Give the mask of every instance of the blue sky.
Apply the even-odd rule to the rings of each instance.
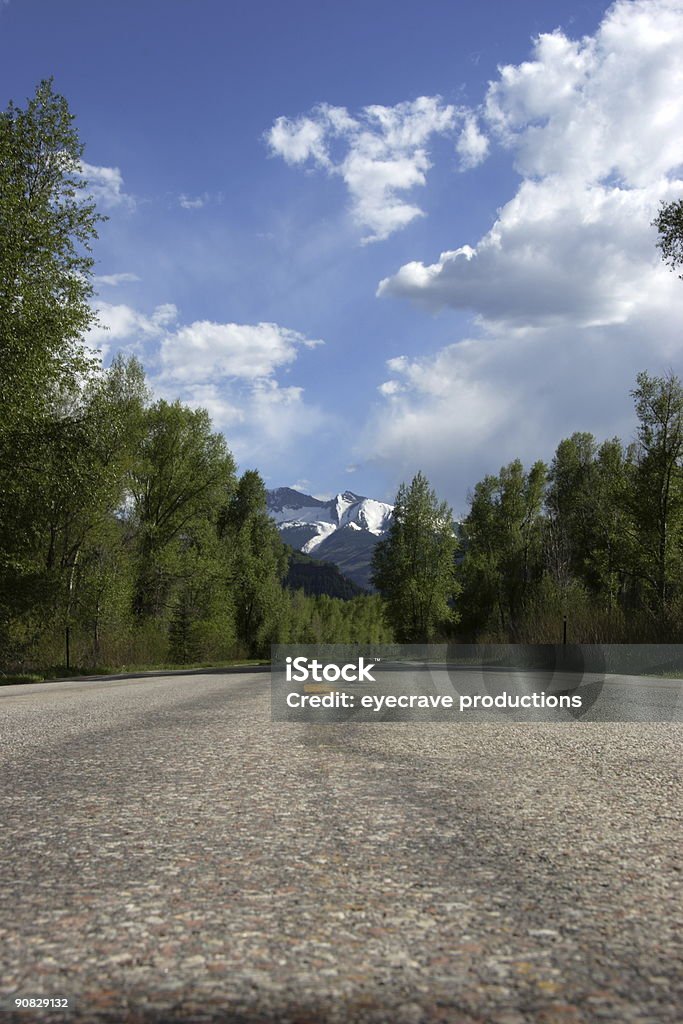
[[[421,6],[401,0],[265,3],[159,0],[103,4],[79,0],[11,0],[0,5],[0,79],[2,97],[23,103],[40,78],[52,75],[76,115],[92,187],[108,217],[97,244],[98,306],[109,329],[91,336],[107,362],[119,349],[140,355],[156,394],[207,406],[243,468],[259,467],[269,486],[296,485],[320,496],[346,489],[390,500],[399,482],[422,468],[460,514],[476,481],[513,457],[549,459],[559,439],[578,429],[631,438],[634,426],[629,390],[639,369],[680,371],[683,284],[660,264],[650,223],[661,200],[683,195],[683,0],[621,0],[617,3],[484,0],[477,4],[439,0]]]

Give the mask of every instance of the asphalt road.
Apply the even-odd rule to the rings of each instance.
[[[630,721],[315,724],[271,723],[268,674],[194,675],[0,688],[1,777],[0,994],[7,1021],[58,1020],[100,1022],[358,1022],[496,1024],[604,1022],[662,1024],[681,1020],[683,909],[680,892],[682,836],[680,774],[682,729],[668,683],[626,687],[611,679],[604,699],[637,704]],[[69,1012],[13,1011],[16,997],[68,998]]]

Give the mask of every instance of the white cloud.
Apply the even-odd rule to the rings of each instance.
[[[328,414],[306,401],[303,387],[295,385],[282,385],[277,378],[277,372],[291,367],[302,350],[315,348],[324,343],[276,323],[243,324],[196,321],[189,324],[179,323],[177,306],[170,303],[160,304],[149,315],[128,305],[101,302],[97,311],[102,325],[90,331],[87,342],[107,356],[115,347],[138,354],[145,365],[153,391],[158,397],[174,400],[179,398],[194,408],[203,407],[209,411],[215,428],[227,431],[229,443],[238,458],[269,459],[328,425]]]
[[[454,464],[494,436],[509,415],[515,403],[514,392],[509,393],[496,382],[489,380],[489,354],[471,339],[443,348],[435,357],[410,359],[402,356],[388,361],[388,368],[393,376],[379,388],[386,400],[371,426],[372,448],[377,459],[398,465],[408,475],[421,466],[439,476],[439,467],[447,466],[446,474],[451,473]],[[453,439],[458,437],[458,450],[453,449]]]
[[[576,428],[611,434],[630,430],[631,405],[628,392],[639,369],[661,372],[680,358],[683,288],[661,262],[651,222],[661,201],[680,197],[683,187],[683,0],[620,0],[609,9],[595,35],[576,41],[557,31],[537,38],[529,62],[501,68],[497,80],[489,85],[483,112],[491,137],[509,150],[522,179],[515,195],[500,209],[493,227],[474,245],[462,239],[432,263],[410,262],[379,284],[378,294],[412,299],[431,313],[447,307],[472,312],[475,326],[469,337],[434,354],[391,361],[389,379],[379,387],[385,400],[365,441],[393,465],[404,465],[407,456],[445,482],[461,469],[460,491],[511,456],[548,456],[560,438]]]
[[[293,447],[329,425],[329,419],[324,411],[306,401],[304,388],[296,386],[282,386],[274,377],[249,381],[176,381],[151,372],[150,380],[155,396],[172,401],[178,398],[192,408],[205,408],[209,413],[214,429],[225,432],[232,451],[239,460],[250,462],[272,462],[273,458],[284,453],[291,455]],[[292,461],[297,464],[296,453]]]
[[[185,209],[198,209],[204,207],[209,200],[208,194],[204,192],[201,196],[192,197],[183,193],[179,195],[178,200],[180,206]]]
[[[456,149],[460,157],[460,165],[462,170],[467,170],[475,167],[485,159],[490,147],[489,139],[481,131],[476,117],[472,112],[465,112],[463,125],[456,143]]]
[[[636,371],[647,369],[660,373],[681,362],[680,325],[683,320],[683,293],[665,312],[655,304],[627,323],[578,330],[571,324],[527,330],[504,329],[454,342],[432,355],[392,359],[388,383],[396,383],[396,390],[385,395],[360,438],[357,455],[389,470],[395,480],[410,478],[420,467],[442,495],[455,503],[457,514],[465,510],[465,495],[485,473],[497,472],[500,466],[519,456],[528,464],[538,458],[549,459],[560,439],[578,430],[590,430],[600,439],[616,435],[630,441],[634,427],[630,390],[634,384]]]
[[[81,160],[81,172],[88,185],[88,191],[97,202],[105,207],[111,207],[125,205],[131,207],[135,204],[131,195],[126,194],[123,188],[123,175],[118,167],[96,166]]]
[[[112,342],[125,342],[127,348],[139,348],[141,344],[153,339],[159,339],[167,329],[177,318],[177,309],[174,304],[168,303],[157,306],[149,316],[126,304],[116,304],[100,301],[97,306],[99,325],[91,329],[86,336],[86,342],[92,347],[100,350],[104,359],[112,348]]]
[[[195,378],[198,372],[208,378],[238,378],[249,380],[269,377],[280,367],[295,361],[299,346],[314,347],[323,343],[318,340],[310,340],[298,332],[270,323],[251,325],[197,321],[189,325],[182,326],[164,338],[161,345],[160,358],[162,373],[178,381],[185,381]]]
[[[315,108],[310,115],[294,118],[278,117],[266,135],[271,151],[293,166],[308,162],[342,178],[350,194],[352,215],[361,227],[370,231],[363,242],[384,239],[423,214],[421,208],[405,200],[403,194],[425,184],[427,173],[431,165],[427,148],[432,136],[451,132],[460,114],[453,106],[443,104],[440,97],[422,97],[391,107],[376,105],[366,106],[357,117],[352,117],[346,109],[323,104]]]
[[[496,223],[474,248],[467,245],[442,254],[433,265],[410,262],[379,284],[378,295],[410,298],[433,312],[446,306],[472,311],[487,322],[532,327],[570,321],[578,326],[624,322],[644,303],[650,304],[654,293],[667,298],[674,289],[655,248],[655,238],[651,222],[660,202],[680,194],[683,181],[658,180],[647,187],[628,189],[599,184],[581,184],[554,176],[540,180],[525,179],[515,197],[501,209]]]
[[[94,284],[102,286],[116,287],[121,284],[131,282],[136,282],[140,281],[139,276],[133,273],[127,272],[121,272],[113,274],[97,275],[94,276]]]
[[[486,100],[486,117],[505,145],[514,150],[516,167],[526,176],[557,176],[582,182],[595,182],[613,175],[626,187],[646,186],[683,163],[683,64],[683,4],[677,0],[621,0],[609,10],[596,35],[574,42],[558,31],[540,36],[535,43],[533,59],[520,65],[502,67],[499,80],[491,85]]]
[[[624,321],[662,277],[650,223],[661,200],[679,195],[683,185],[677,174],[683,164],[683,0],[621,0],[609,10],[596,35],[575,42],[559,31],[537,37],[531,61],[501,67],[499,78],[488,87],[484,112],[492,132],[511,153],[523,180],[515,197],[502,208],[492,229],[473,247],[462,244],[430,265],[411,262],[380,284],[379,293],[411,297],[436,310],[446,305],[472,310],[487,319],[534,324],[571,316],[579,323]]]

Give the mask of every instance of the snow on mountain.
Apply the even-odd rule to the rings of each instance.
[[[346,576],[365,588],[370,588],[370,564],[376,542],[388,531],[393,509],[391,505],[347,491],[337,494],[330,502],[315,498],[290,488],[280,488],[268,491],[268,511],[277,525],[283,540],[291,546],[318,559],[335,563]]]

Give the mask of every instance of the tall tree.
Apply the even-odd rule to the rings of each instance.
[[[266,491],[262,478],[256,470],[248,470],[242,475],[221,519],[219,529],[228,553],[230,587],[234,604],[237,636],[252,656],[264,655],[270,643],[277,639],[280,616],[283,612],[283,594],[281,584],[288,567],[288,553],[267,510]]]
[[[452,603],[459,589],[455,574],[455,556],[457,541],[451,508],[445,502],[439,501],[425,476],[419,471],[409,486],[402,482],[396,496],[391,526],[387,537],[377,545],[373,559],[373,582],[386,602],[387,616],[399,643],[429,643],[439,631],[447,630],[458,621]]]
[[[139,616],[158,614],[167,607],[172,597],[174,581],[183,575],[179,560],[187,549],[198,544],[205,546],[216,533],[218,518],[234,486],[234,461],[223,436],[212,431],[210,419],[205,409],[192,410],[178,402],[172,404],[161,399],[147,410],[139,460],[130,473],[129,484],[131,499],[128,516],[136,535],[138,548],[138,577],[134,609]],[[202,527],[208,521],[214,529],[207,531]]]
[[[476,633],[489,628],[507,639],[516,640],[525,604],[532,586],[539,576],[542,527],[541,513],[547,469],[542,462],[536,462],[527,473],[519,459],[502,468],[497,476],[490,475],[477,485],[472,495],[470,511],[464,522],[465,554],[461,572],[464,588],[463,601],[467,632]]]
[[[679,378],[670,372],[665,377],[655,377],[643,372],[637,376],[637,386],[632,392],[639,421],[632,504],[634,518],[638,527],[640,546],[640,573],[655,598],[654,606],[658,614],[666,611],[678,587],[682,562],[681,540],[683,535],[683,387]]]
[[[97,317],[89,303],[92,293],[91,273],[93,265],[91,246],[100,217],[86,191],[87,184],[81,173],[82,147],[65,99],[54,92],[51,80],[41,82],[25,110],[11,104],[0,115],[0,346],[0,408],[5,429],[39,411],[51,410],[52,403],[91,362],[81,338]]]
[[[61,481],[74,477],[74,461],[82,466],[82,416],[72,416],[96,362],[82,342],[82,334],[93,322],[90,248],[100,218],[87,194],[80,163],[82,148],[65,99],[54,92],[51,81],[43,81],[24,110],[11,103],[0,115],[0,639],[9,644],[10,622],[17,614],[30,613],[37,624],[55,601],[50,581],[45,579],[45,538],[50,535],[49,519],[55,479],[52,469],[61,463]],[[85,505],[88,501],[87,490],[79,496]]]

